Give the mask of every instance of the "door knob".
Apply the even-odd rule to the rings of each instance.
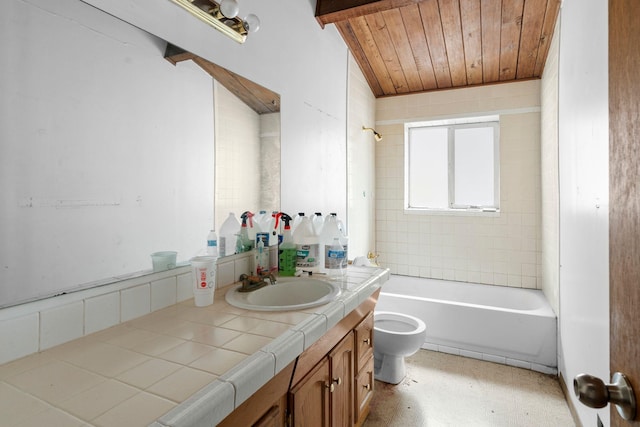
[[[603,408],[609,403],[614,404],[620,416],[626,420],[634,420],[636,413],[636,402],[633,389],[624,374],[617,372],[612,375],[612,384],[605,384],[600,378],[587,374],[579,374],[574,379],[574,392],[579,401],[587,406],[594,408]]]

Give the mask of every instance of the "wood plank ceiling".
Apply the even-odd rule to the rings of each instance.
[[[316,0],[316,18],[322,27],[331,23],[335,24],[364,74],[374,95],[380,97],[525,79],[540,78],[543,71],[561,0]]]

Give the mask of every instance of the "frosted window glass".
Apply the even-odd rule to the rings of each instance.
[[[477,128],[455,129],[455,167],[454,192],[455,196],[454,205],[477,206],[492,206],[494,202],[494,148],[493,127],[481,127]]]
[[[493,116],[489,118],[465,119],[451,119],[427,122],[405,124],[405,210],[429,210],[495,212],[499,210],[499,118]]]
[[[409,207],[448,208],[448,128],[435,128],[414,128],[410,130],[408,168],[409,166]]]

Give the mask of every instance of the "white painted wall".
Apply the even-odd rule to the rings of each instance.
[[[559,139],[560,187],[560,332],[559,369],[569,390],[573,390],[572,381],[576,374],[586,372],[609,380],[609,343],[608,180],[608,3],[596,0],[564,0],[561,11],[560,61],[559,66]],[[609,425],[609,407],[598,410],[584,406],[571,394],[570,398],[577,410],[581,421],[585,426],[595,425],[596,413]]]
[[[177,249],[181,260],[188,259],[199,249],[213,221],[213,129],[212,78],[189,62],[174,67],[162,58],[167,40],[273,90],[282,96],[282,208],[286,211],[334,211],[344,218],[346,214],[346,108],[347,48],[333,26],[320,29],[310,2],[242,0],[242,13],[256,12],[262,20],[262,29],[241,46],[196,20],[169,1],[150,0],[11,0],[0,3],[0,27],[5,37],[0,38],[0,112],[0,167],[3,208],[0,212],[0,284],[0,305],[99,283],[116,276],[150,268],[149,253],[155,250]]]

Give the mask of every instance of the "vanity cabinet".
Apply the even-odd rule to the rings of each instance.
[[[332,427],[346,427],[361,426],[369,412],[369,407],[373,393],[373,312],[380,291],[377,291],[327,332],[296,359],[229,415],[218,425],[223,427],[248,426],[272,427],[279,426]]]
[[[358,325],[354,330],[355,340],[355,366],[354,399],[355,406],[354,425],[361,426],[369,413],[370,403],[373,396],[374,382],[373,336],[374,318],[372,310]]]
[[[353,374],[354,354],[354,332],[349,332],[331,352],[325,357],[296,385],[292,389],[289,395],[289,406],[291,413],[292,425],[296,427],[308,426],[327,427],[332,426],[349,427],[353,425],[354,400],[353,391],[354,378]]]

